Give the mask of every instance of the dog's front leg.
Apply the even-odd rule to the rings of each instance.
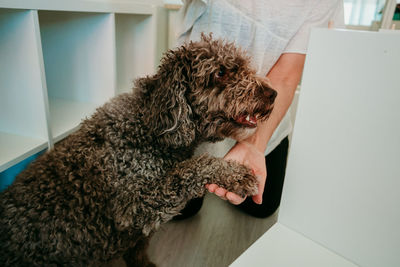
[[[220,158],[217,158],[206,155],[195,157],[179,163],[176,166],[168,175],[166,185],[171,184],[175,186],[177,191],[188,200],[197,197],[204,195],[206,184],[214,183],[228,190],[241,196],[249,195],[253,195],[257,193],[257,180],[250,169],[234,161],[226,161]]]
[[[146,235],[157,229],[159,225],[168,221],[178,214],[189,200],[194,198],[203,196],[206,191],[205,185],[213,183],[241,196],[250,195],[254,195],[257,193],[258,183],[256,178],[250,169],[234,161],[226,161],[220,158],[217,158],[206,155],[202,155],[178,163],[171,169],[166,174],[161,180],[159,180],[157,186],[151,188],[144,195],[145,189],[142,190],[142,211],[144,211],[141,217],[136,217],[136,219],[140,218],[144,219],[142,225],[142,232]],[[144,218],[143,214],[147,215]]]

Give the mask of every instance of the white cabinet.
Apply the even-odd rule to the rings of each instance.
[[[78,128],[81,120],[93,113],[96,108],[117,94],[131,90],[134,78],[154,73],[161,55],[167,47],[166,28],[167,23],[164,9],[155,5],[158,1],[88,1],[84,0],[58,1],[40,0],[34,1],[12,0],[0,0],[0,172],[36,153],[50,147]],[[164,25],[165,31],[160,29]]]

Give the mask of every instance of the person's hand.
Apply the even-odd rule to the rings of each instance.
[[[237,142],[224,157],[225,160],[232,160],[237,162],[243,164],[252,169],[259,182],[258,189],[258,194],[252,197],[253,201],[258,204],[262,204],[262,196],[264,189],[267,173],[264,153],[260,152],[255,146],[249,143],[245,142]],[[240,204],[244,201],[246,197],[243,198],[215,184],[208,184],[206,186],[209,192],[214,193],[221,198],[229,201],[233,204],[236,205]]]

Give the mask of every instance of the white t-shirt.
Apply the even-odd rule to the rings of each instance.
[[[329,21],[333,21],[335,28],[344,28],[343,2],[339,0],[183,0],[184,4],[180,12],[181,17],[178,40],[178,44],[191,40],[199,40],[202,32],[207,33],[212,32],[214,38],[222,38],[235,43],[245,49],[252,58],[252,64],[259,74],[265,76],[274,65],[282,53],[297,53],[306,54],[308,41],[311,28],[316,27],[327,27]],[[271,152],[291,132],[292,128],[290,117],[290,112],[287,112],[269,141],[265,154]],[[199,151],[205,151],[219,157],[223,157],[236,141],[228,140],[219,143],[202,147]]]

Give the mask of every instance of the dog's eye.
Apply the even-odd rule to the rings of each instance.
[[[220,68],[220,69],[216,74],[217,78],[223,78],[226,74],[226,70],[224,68]]]

